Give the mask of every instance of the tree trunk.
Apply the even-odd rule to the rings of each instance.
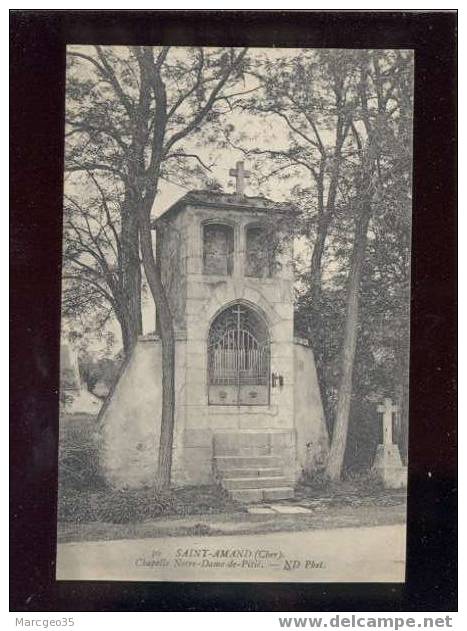
[[[134,341],[132,331],[130,326],[126,319],[122,316],[117,313],[117,318],[120,326],[122,337],[123,352],[125,357],[128,357],[131,353],[134,346]]]
[[[355,229],[355,237],[348,283],[348,290],[343,344],[341,354],[341,370],[335,421],[326,471],[328,478],[335,481],[340,479],[343,465],[348,432],[352,387],[352,379],[357,341],[359,304],[360,299],[359,292],[361,275],[366,249],[368,228],[370,216],[370,207],[368,203],[362,210]]]
[[[161,268],[154,256],[151,233],[150,213],[157,193],[161,164],[164,153],[163,145],[167,122],[167,97],[164,84],[160,75],[160,65],[166,57],[168,48],[161,51],[156,64],[152,47],[143,47],[136,51],[141,72],[138,111],[134,140],[135,172],[130,180],[137,183],[136,189],[141,191],[142,197],[137,209],[138,224],[142,259],[145,274],[155,306],[162,349],[162,399],[161,422],[156,488],[162,489],[170,486],[171,478],[173,440],[175,411],[175,339],[172,315],[161,275]],[[148,134],[147,124],[150,114],[152,91],[154,89],[155,103],[152,138]],[[150,170],[145,169],[145,147],[150,138],[151,149]]]
[[[310,267],[310,292],[312,304],[318,303],[321,291],[322,259],[323,257],[329,224],[329,217],[325,215],[318,221],[318,228],[315,242],[313,248]]]
[[[409,411],[409,349],[408,344],[401,344],[397,353],[400,372],[398,383],[398,399],[400,424],[397,438],[403,463],[407,465],[408,455],[408,433]]]
[[[401,455],[404,464],[407,465],[408,461],[409,431],[409,377],[408,373],[404,373],[404,381],[402,387],[402,394],[400,415],[401,421],[400,447]]]
[[[171,479],[172,457],[175,410],[175,339],[172,316],[170,308],[162,281],[160,266],[156,263],[153,252],[149,214],[143,211],[139,214],[139,223],[142,257],[146,276],[156,308],[158,320],[158,331],[161,338],[162,352],[162,400],[161,423],[158,464],[156,480],[156,487],[161,489],[169,487]]]
[[[325,363],[324,350],[317,334],[316,328],[320,326],[321,306],[322,261],[324,253],[330,219],[329,215],[324,215],[319,219],[317,233],[313,248],[310,266],[310,292],[311,304],[309,316],[308,334],[315,358],[317,373],[318,385],[325,410],[325,414],[326,422],[329,429],[329,423],[330,411],[326,404],[328,400],[327,391],[327,385],[325,375]]]
[[[120,237],[121,249],[120,271],[121,275],[121,298],[123,303],[119,320],[121,325],[123,345],[125,356],[131,352],[137,340],[138,336],[142,334],[141,284],[141,266],[139,258],[139,243],[138,222],[135,210],[135,202],[127,190],[124,199],[121,218],[121,233]]]
[[[122,338],[123,352],[125,357],[129,357],[137,341],[138,335],[141,335],[142,331],[138,321],[136,317],[133,318],[129,315],[128,310],[133,307],[127,302],[120,307],[115,309],[115,313],[120,326]],[[137,308],[137,301],[133,300],[134,308]]]
[[[142,334],[141,293],[141,272],[136,270],[130,270],[125,279],[127,284],[124,301],[120,309],[115,310],[118,321],[120,326],[122,337],[123,350],[125,357],[130,355],[136,343],[138,336]]]
[[[330,224],[335,211],[335,205],[337,194],[341,161],[341,152],[347,131],[344,131],[344,124],[342,116],[339,116],[337,121],[336,142],[333,167],[331,173],[326,204],[324,204],[324,189],[322,177],[318,195],[318,204],[320,212],[315,243],[313,249],[310,267],[310,288],[311,306],[309,334],[315,358],[318,382],[325,415],[326,424],[329,431],[331,430],[331,421],[332,413],[326,377],[326,363],[323,345],[316,333],[316,326],[320,326],[321,316],[322,268],[326,241]],[[341,104],[339,100],[337,105]]]

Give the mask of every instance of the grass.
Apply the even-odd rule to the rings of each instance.
[[[405,503],[388,507],[372,506],[363,511],[357,506],[329,507],[323,510],[315,510],[310,514],[286,515],[282,514],[266,515],[253,515],[243,511],[216,513],[206,516],[174,517],[129,524],[117,524],[102,522],[76,524],[70,523],[59,523],[58,536],[60,542],[155,538],[173,536],[199,536],[264,534],[274,532],[291,532],[321,529],[390,525],[406,523]]]
[[[124,489],[117,490],[109,488],[101,472],[99,457],[100,452],[99,435],[95,417],[84,415],[78,416],[66,415],[61,419],[60,428],[58,515],[59,523],[78,525],[88,523],[131,524],[160,518],[164,516],[184,516],[236,510],[238,505],[229,499],[227,495],[217,487],[212,486],[172,489],[165,491],[156,491],[152,488]]]
[[[317,529],[387,525],[405,523],[405,491],[389,491],[372,489],[370,493],[363,491],[359,483],[348,481],[335,488],[313,490],[306,486],[299,486],[296,491],[295,499],[288,502],[310,507],[312,513],[291,515],[281,514],[257,515],[248,513],[247,508],[225,499],[215,487],[189,487],[170,491],[176,499],[173,505],[177,510],[167,510],[157,518],[141,516],[133,521],[120,522],[100,520],[59,522],[58,535],[60,542],[167,537],[168,536],[251,534],[285,531],[299,531]],[[140,489],[139,494],[143,499],[145,495]],[[201,504],[197,504],[199,497],[203,498]]]
[[[310,509],[311,513],[290,515],[280,514],[259,515],[247,513],[247,508],[233,501],[221,490],[215,486],[186,487],[159,492],[149,488],[114,490],[107,487],[99,467],[99,440],[95,418],[78,418],[68,417],[61,423],[60,440],[60,476],[58,514],[58,538],[60,542],[123,539],[195,535],[244,534],[346,527],[371,526],[405,523],[405,491],[386,491],[371,474],[354,476],[333,485],[319,477],[297,486],[294,500],[280,502],[299,504]]]
[[[149,488],[118,490],[103,488],[93,491],[88,491],[81,489],[61,488],[59,493],[58,516],[59,521],[71,523],[102,522],[118,524],[126,524],[137,523],[150,519],[178,516],[203,515],[234,510],[238,510],[238,504],[230,500],[225,493],[215,486],[203,486],[201,487],[189,487],[159,491]]]
[[[405,505],[406,499],[406,489],[385,489],[380,481],[371,472],[350,476],[338,482],[330,482],[319,479],[301,484],[296,488],[295,499],[304,500],[316,506],[352,506],[359,507],[380,506]]]

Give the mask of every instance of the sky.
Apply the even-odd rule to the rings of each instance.
[[[264,147],[279,149],[286,144],[286,124],[277,116],[262,117],[260,121],[251,114],[234,111],[225,116],[225,122],[235,126],[236,133],[243,134],[242,145],[247,148],[256,147]],[[185,143],[185,151],[195,150],[205,162],[212,165],[212,177],[218,181],[226,192],[235,192],[235,179],[229,175],[229,170],[234,167],[238,160],[244,160],[246,169],[252,170],[253,166],[241,151],[232,147],[220,148],[213,144],[200,146],[194,138]],[[246,195],[253,196],[262,194],[276,201],[284,201],[288,199],[288,192],[293,182],[284,183],[277,179],[259,187],[253,170],[252,177],[247,182]],[[152,213],[155,218],[185,194],[190,188],[162,180]],[[155,312],[151,297],[147,296],[143,301],[143,333],[154,331]],[[294,49],[254,49],[253,55],[260,57],[266,56],[271,60],[284,55],[292,57],[299,52]],[[65,193],[75,195],[77,186],[73,178],[65,177]],[[70,46],[69,50],[79,51],[88,55],[95,55],[94,46]],[[103,351],[105,344],[97,338],[91,342],[90,350]],[[118,324],[115,320],[106,327],[120,339],[120,330]],[[240,89],[248,90],[255,86],[250,78]],[[186,49],[179,47],[174,54],[183,55]],[[86,62],[81,66],[84,77],[88,71]],[[298,183],[302,174],[298,172],[294,180]],[[203,188],[194,182],[192,188]],[[63,333],[65,337],[67,330],[65,326]],[[112,48],[118,51],[118,46]]]
[[[261,119],[246,112],[233,111],[225,114],[225,124],[235,125],[235,137],[240,132],[243,136],[241,145],[246,149],[257,148],[279,149],[285,146],[287,137],[286,130],[286,123],[276,115],[263,115]],[[226,192],[234,192],[233,178],[229,177],[229,169],[235,166],[237,160],[246,160],[245,168],[251,167],[242,152],[231,147],[225,149],[208,145],[198,145],[194,136],[185,143],[187,152],[191,149],[196,150],[206,162],[213,163],[212,174],[221,184]],[[269,184],[258,187],[253,174],[253,178],[249,180],[246,195],[264,194],[278,201],[285,200],[291,184],[284,185],[281,181],[276,179]],[[161,184],[160,190],[153,211],[154,216],[158,215],[173,203],[181,196],[186,193],[188,189],[165,182]],[[292,59],[301,53],[300,49],[286,48],[250,48],[248,54],[250,58],[259,60],[267,58],[270,62],[281,58]],[[90,56],[95,56],[94,46],[73,45],[68,47],[68,51],[78,51]],[[255,88],[258,84],[256,79],[249,76],[239,86],[238,91],[246,91]],[[190,48],[182,47],[172,47],[169,55],[183,56]],[[85,63],[80,66],[80,75],[85,78],[90,65]],[[112,52],[124,51],[126,47],[111,46]],[[321,130],[325,137],[328,132]]]
[[[258,186],[253,161],[244,156],[243,152],[232,147],[220,147],[213,143],[200,144],[194,136],[182,145],[186,152],[196,152],[204,162],[212,165],[212,175],[221,185],[225,192],[234,192],[234,178],[229,175],[229,170],[235,166],[236,161],[241,160],[245,161],[245,168],[252,171],[252,177],[247,183],[246,194],[250,196],[263,195],[276,201],[290,201],[290,192],[294,185],[308,186],[310,179],[309,173],[299,167],[291,172],[291,177],[285,181],[276,177]],[[235,127],[234,137],[241,137],[241,144],[245,149],[260,148],[279,150],[287,146],[287,127],[285,121],[277,115],[263,115],[259,118],[244,111],[233,110],[225,115],[225,124],[231,124]],[[162,181],[152,212],[155,218],[192,188],[203,188],[195,182],[189,188],[172,182]],[[281,57],[295,57],[300,51],[296,49],[250,49],[250,56],[275,60]],[[152,300],[148,296],[143,302],[143,329],[145,333],[154,330],[155,315]],[[95,55],[93,46],[71,46],[70,50],[79,51],[88,55]],[[69,194],[75,191],[76,183],[65,177],[65,192]],[[256,86],[255,79],[249,78],[239,89],[250,90]],[[320,129],[324,143],[332,140],[331,132],[325,129]],[[187,49],[179,47],[172,50],[174,55],[185,55]],[[119,326],[114,322],[108,328],[120,337]],[[82,66],[84,75],[89,71],[86,61]],[[302,244],[296,242],[295,251],[303,249]],[[114,52],[124,49],[120,47],[112,47]],[[96,350],[102,344],[97,340],[95,344]]]

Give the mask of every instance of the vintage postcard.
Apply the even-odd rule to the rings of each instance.
[[[57,580],[284,582],[405,582],[405,570],[412,178],[413,50],[311,49],[69,45],[67,51],[65,146]]]

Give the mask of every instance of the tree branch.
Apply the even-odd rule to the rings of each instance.
[[[67,124],[74,128],[64,136],[69,137],[73,133],[77,131],[86,132],[90,135],[94,133],[102,133],[108,136],[116,142],[125,154],[128,150],[128,147],[120,135],[114,130],[104,127],[103,125],[95,126],[88,122],[83,120],[79,121],[74,121],[70,119],[66,119]]]
[[[197,75],[196,80],[191,88],[186,93],[182,93],[179,97],[170,108],[167,114],[167,121],[171,118],[181,104],[198,89],[202,83],[202,72],[204,65],[204,52],[201,46],[200,48],[199,46],[198,51],[200,55],[200,60],[196,70]]]
[[[68,173],[87,171],[85,172],[94,171],[104,171],[112,173],[120,178],[123,182],[128,183],[127,176],[122,172],[115,168],[105,164],[99,163],[89,162],[87,163],[85,162],[81,164],[65,165],[65,171],[70,172]]]
[[[61,276],[63,280],[71,280],[79,282],[84,282],[89,284],[97,289],[101,295],[105,297],[114,308],[116,304],[114,299],[112,295],[110,294],[96,281],[89,277],[84,275],[65,274]]]
[[[201,158],[196,154],[189,154],[182,152],[178,153],[172,153],[168,155],[166,155],[165,159],[167,160],[173,158],[192,158],[197,160],[203,168],[210,172],[212,172],[212,168],[203,162]]]
[[[109,63],[101,46],[96,45],[95,48],[103,67],[103,75],[108,81],[112,87],[116,95],[125,109],[130,118],[132,118],[134,111],[134,106],[129,96],[124,91],[118,80],[113,68]]]
[[[246,55],[247,50],[246,48],[241,51],[237,57],[225,71],[212,91],[204,106],[200,109],[194,117],[186,127],[173,135],[166,143],[163,150],[164,155],[180,140],[192,132],[202,121],[206,115],[211,109],[218,96],[219,93],[226,83],[234,68],[238,66]]]
[[[114,222],[112,220],[105,193],[102,188],[100,184],[92,171],[87,174],[92,180],[94,184],[98,190],[101,196],[102,202],[106,216],[107,220],[107,224],[111,230],[115,240],[117,251],[114,250],[115,255],[116,254],[119,266],[120,268],[121,254],[121,248],[120,239],[118,234],[115,228]]]

